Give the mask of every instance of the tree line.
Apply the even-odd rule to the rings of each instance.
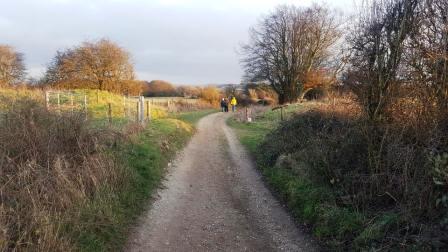
[[[213,99],[219,100],[220,92],[218,89],[210,86],[206,87],[201,87],[189,85],[176,86],[166,81],[160,80],[149,81],[151,82],[136,80],[130,53],[112,41],[106,39],[102,39],[95,42],[84,42],[77,46],[65,50],[57,51],[55,56],[48,65],[44,76],[34,84],[41,87],[45,87],[71,89],[94,89],[107,91],[129,95],[143,95],[153,97],[169,97],[178,96],[194,98],[202,98],[214,103]],[[12,47],[4,45],[0,45],[0,87],[12,87],[26,82],[26,71],[23,54],[15,51]]]
[[[43,77],[34,84],[42,86],[49,86],[57,88],[82,88],[102,90],[121,93],[136,94],[140,93],[144,83],[135,79],[135,73],[129,52],[115,43],[107,39],[102,39],[94,42],[84,42],[77,46],[56,52],[56,54],[49,64]],[[4,45],[0,47],[0,86],[4,87],[17,85],[25,82],[26,71],[23,54],[17,52],[10,46]]]

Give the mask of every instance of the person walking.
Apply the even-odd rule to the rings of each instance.
[[[220,102],[221,110],[222,112],[226,112],[226,108],[224,107],[226,107],[226,103],[225,98],[222,98]]]
[[[229,100],[226,98],[224,98],[224,111],[227,112],[229,111]]]
[[[234,95],[231,99],[230,103],[232,107],[232,112],[235,112],[236,110],[237,101],[235,96]]]

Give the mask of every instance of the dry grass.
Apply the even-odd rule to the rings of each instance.
[[[25,100],[18,102],[10,102],[15,106],[9,106],[0,122],[0,251],[15,250],[56,251],[69,251],[73,249],[73,241],[64,235],[71,220],[76,219],[76,209],[106,187],[114,187],[121,183],[126,177],[122,169],[113,162],[104,152],[104,146],[113,143],[116,139],[117,134],[104,130],[98,131],[87,127],[82,114],[49,114],[41,104],[33,100]]]
[[[251,118],[252,122],[253,121],[257,120],[257,118],[263,115],[266,111],[271,109],[271,107],[258,105],[254,105],[256,106],[250,106],[246,107],[238,108],[235,114],[234,113],[234,118],[239,122],[246,122],[247,118]]]

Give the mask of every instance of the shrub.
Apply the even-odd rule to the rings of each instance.
[[[159,80],[155,80],[146,84],[144,88],[143,93],[145,96],[154,97],[174,97],[179,95],[178,92],[174,86],[174,85],[166,81]]]
[[[218,88],[211,86],[210,87],[206,87],[201,90],[200,97],[203,100],[209,103],[210,104],[216,105],[220,102],[221,94]]]
[[[287,170],[299,178],[307,179],[317,187],[327,188],[334,198],[323,209],[321,203],[299,213],[301,217],[316,223],[314,233],[336,246],[355,240],[354,246],[384,246],[399,246],[393,241],[398,237],[404,240],[400,246],[410,248],[415,245],[419,248],[443,247],[446,223],[447,182],[446,155],[447,149],[443,139],[447,133],[442,126],[436,130],[420,133],[420,129],[426,127],[426,122],[422,122],[411,113],[403,120],[399,117],[380,124],[371,125],[369,120],[357,109],[353,110],[339,103],[336,107],[325,105],[300,114],[282,124],[266,137],[265,141],[260,146],[260,159],[263,164],[274,169]],[[306,205],[301,199],[303,195],[290,192],[288,201]],[[366,221],[379,213],[384,220]],[[287,166],[278,161],[285,157],[290,159]],[[362,212],[366,217],[351,216],[351,213]],[[409,236],[402,238],[404,228]],[[310,194],[301,189],[300,193]],[[323,198],[316,194],[315,199]],[[373,150],[372,146],[380,146]],[[387,216],[395,216],[389,220]]]
[[[41,104],[33,100],[23,99],[19,102],[9,102],[15,106],[9,106],[0,121],[0,186],[0,225],[3,229],[0,233],[0,250],[25,250],[52,251],[71,250],[73,241],[64,234],[71,224],[82,225],[76,221],[79,217],[79,206],[92,199],[101,191],[106,190],[112,191],[126,180],[127,174],[105,154],[104,147],[115,143],[118,135],[108,130],[96,130],[88,127],[82,114],[56,114],[48,113]]]

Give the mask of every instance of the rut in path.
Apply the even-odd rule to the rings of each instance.
[[[247,154],[225,122],[230,114],[216,113],[203,118],[198,125],[198,131],[187,146],[178,156],[170,170],[164,185],[164,189],[159,190],[159,197],[148,212],[141,218],[141,222],[132,235],[126,248],[127,251],[313,251],[317,248],[310,238],[298,229],[283,208],[274,198],[265,186]]]

